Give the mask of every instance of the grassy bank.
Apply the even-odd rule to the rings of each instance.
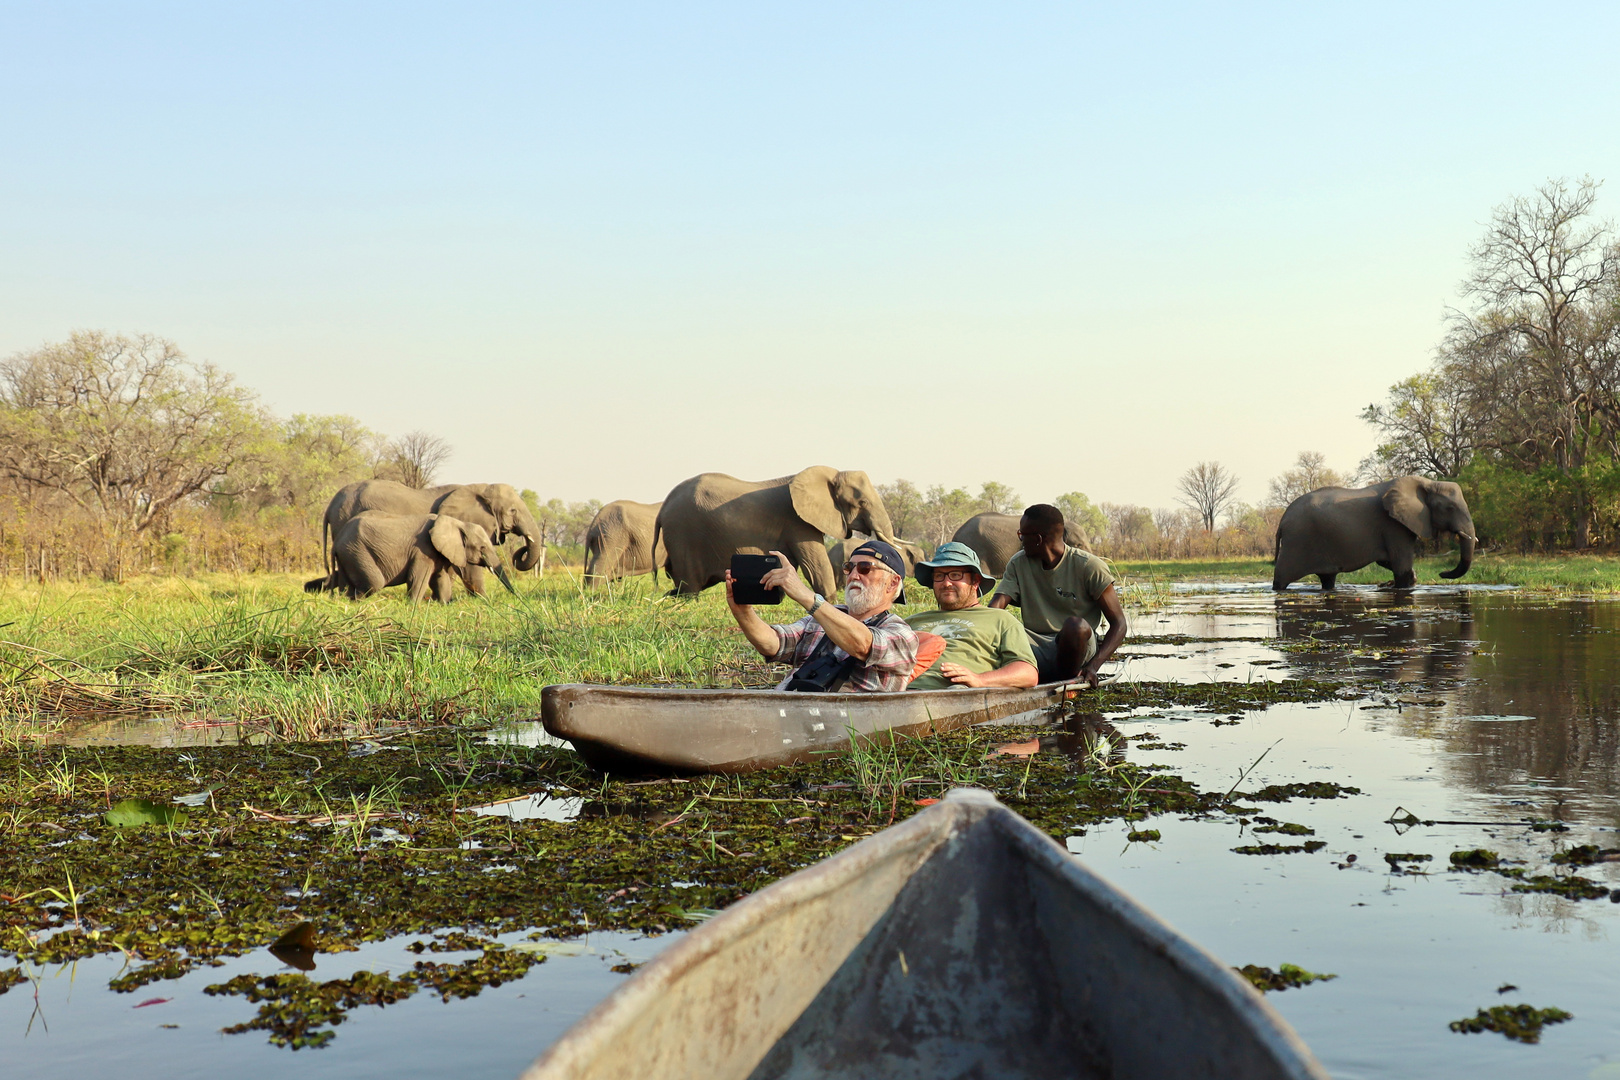
[[[1582,554],[1526,556],[1486,552],[1477,557],[1468,574],[1459,583],[1512,585],[1531,590],[1561,592],[1620,592],[1620,556]],[[1201,581],[1271,581],[1272,565],[1269,561],[1245,558],[1218,560],[1120,560],[1111,564],[1124,579],[1139,583]],[[1455,553],[1420,559],[1416,568],[1419,584],[1445,584],[1439,573],[1456,565]],[[1392,575],[1376,565],[1339,576],[1339,583],[1374,584],[1388,581]]]

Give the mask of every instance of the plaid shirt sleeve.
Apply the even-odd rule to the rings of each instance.
[[[890,612],[886,612],[885,617],[874,625],[869,624],[873,637],[871,651],[863,665],[855,672],[846,688],[861,691],[903,691],[908,684],[917,659],[918,641],[915,631],[902,619]]]
[[[809,651],[815,647],[824,632],[819,623],[812,616],[807,616],[790,625],[771,625],[781,641],[777,654],[771,658],[772,662],[792,664],[796,666],[801,663],[800,654],[807,656]],[[801,645],[807,646],[801,649]]]

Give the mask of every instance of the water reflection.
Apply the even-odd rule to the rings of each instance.
[[[1003,744],[992,750],[992,755],[1031,756],[1043,752],[1058,753],[1070,758],[1082,769],[1116,766],[1126,760],[1126,739],[1103,714],[1069,712],[1064,715],[1056,732],[1021,742]]]

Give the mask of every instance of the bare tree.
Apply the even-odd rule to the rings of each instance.
[[[68,340],[0,361],[0,474],[28,487],[58,493],[100,523],[107,545],[106,575],[120,576],[123,541],[161,521],[178,504],[228,474],[264,436],[269,423],[249,391],[235,386],[233,378],[209,363],[191,363],[174,343],[151,335],[112,336],[99,332],[78,332]]]
[[[1213,532],[1216,519],[1224,508],[1232,502],[1239,480],[1225,466],[1217,462],[1200,462],[1185,472],[1177,482],[1182,496],[1177,500],[1200,516],[1205,533]]]
[[[1342,486],[1343,476],[1325,466],[1325,455],[1316,451],[1301,451],[1296,459],[1295,465],[1269,482],[1268,505],[1285,507],[1304,494],[1320,488]]]
[[[393,444],[394,465],[399,471],[401,482],[410,487],[421,489],[432,485],[438,471],[451,455],[453,449],[443,438],[418,430],[401,435]]]

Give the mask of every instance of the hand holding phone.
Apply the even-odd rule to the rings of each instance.
[[[769,571],[779,568],[782,562],[774,555],[734,554],[731,558],[730,571],[732,582],[732,594],[736,603],[744,605],[779,605],[783,602],[784,592],[782,587],[764,588],[761,581]]]

